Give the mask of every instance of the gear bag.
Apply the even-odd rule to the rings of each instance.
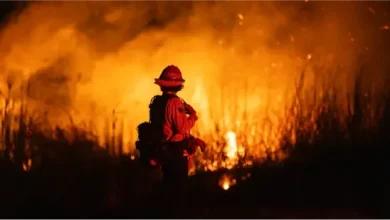
[[[140,161],[143,165],[150,166],[150,160],[152,160],[153,159],[155,154],[156,154],[156,150],[152,141],[151,134],[152,130],[151,128],[151,124],[148,122],[144,122],[140,124],[139,124],[137,128],[138,134],[138,139],[136,142],[136,149],[139,151],[140,155]]]

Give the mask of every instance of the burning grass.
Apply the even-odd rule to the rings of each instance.
[[[303,143],[310,144],[317,141],[327,141],[342,140],[346,143],[358,138],[364,133],[373,137],[383,130],[384,123],[387,119],[388,105],[387,93],[384,89],[379,93],[370,93],[365,91],[373,91],[374,85],[362,87],[362,74],[360,71],[356,76],[353,96],[341,98],[332,85],[316,84],[310,87],[304,87],[305,71],[302,71],[295,86],[295,90],[290,95],[282,110],[274,111],[265,107],[267,109],[258,108],[259,115],[249,118],[245,114],[240,117],[226,116],[225,121],[236,122],[234,123],[215,122],[215,129],[202,132],[202,126],[196,128],[195,132],[207,141],[209,148],[204,154],[197,154],[192,172],[196,171],[214,171],[218,169],[231,169],[235,167],[249,167],[269,160],[274,161],[283,161],[296,146]],[[1,145],[2,157],[13,162],[22,169],[26,171],[39,166],[43,155],[56,155],[65,146],[69,147],[84,144],[92,155],[95,150],[105,151],[114,156],[128,155],[134,160],[137,152],[125,152],[126,144],[133,148],[130,142],[125,143],[123,119],[114,110],[111,116],[106,119],[103,139],[94,129],[93,122],[75,124],[69,112],[69,122],[66,126],[48,123],[42,113],[34,115],[29,109],[28,99],[23,99],[18,103],[9,95],[12,90],[12,83],[8,82],[7,90],[2,92],[2,104]],[[345,103],[339,104],[339,100],[345,100]],[[60,154],[54,157],[61,158]],[[84,156],[89,157],[87,152]]]
[[[350,92],[341,92],[335,80],[324,81],[320,78],[327,76],[329,72],[323,70],[315,74],[319,78],[307,80],[312,76],[305,68],[297,77],[292,89],[282,95],[269,90],[270,102],[245,108],[236,112],[235,107],[243,103],[242,96],[233,97],[227,96],[210,98],[210,102],[219,98],[228,97],[224,106],[216,106],[216,111],[206,103],[202,104],[210,108],[204,115],[201,110],[199,125],[194,129],[194,133],[207,141],[209,148],[205,153],[195,155],[194,171],[218,171],[215,175],[222,174],[219,180],[211,183],[219,186],[222,193],[236,193],[240,186],[251,181],[254,175],[249,172],[239,175],[224,173],[226,169],[272,164],[303,163],[310,161],[310,165],[317,163],[329,165],[338,158],[337,166],[344,167],[339,161],[344,161],[344,154],[359,155],[363,148],[371,151],[384,146],[388,143],[389,99],[389,88],[378,88],[378,84],[370,81],[370,72],[361,71],[356,73]],[[102,130],[96,122],[75,120],[73,109],[49,108],[50,102],[43,110],[53,110],[46,112],[38,109],[42,104],[29,99],[28,85],[15,86],[11,80],[7,80],[5,89],[1,90],[2,100],[1,117],[1,163],[3,168],[33,176],[38,179],[50,167],[53,173],[47,176],[57,175],[65,183],[70,178],[77,179],[79,170],[83,170],[83,175],[90,176],[91,180],[82,180],[89,183],[99,176],[103,166],[109,166],[121,156],[125,156],[132,163],[124,165],[126,175],[134,175],[132,179],[137,179],[149,172],[141,172],[136,160],[137,154],[127,149],[133,149],[134,139],[125,134],[126,118],[116,108],[99,120],[104,121]],[[110,196],[104,210],[109,210],[126,204],[119,205],[114,202],[133,200],[118,198],[118,191],[128,187],[121,188],[113,183],[104,182],[111,181],[111,176],[103,176],[103,183],[99,183],[101,188],[95,192],[102,193],[102,188],[110,185]],[[55,124],[51,119],[61,111],[67,120],[57,120],[65,123]],[[134,189],[137,193],[131,192],[138,196],[138,191],[145,183],[141,179]],[[248,100],[257,95],[263,99],[263,94],[245,93]],[[377,157],[363,153],[371,163]],[[262,191],[274,187],[275,182],[270,182]],[[96,207],[92,206],[84,212],[95,213]],[[63,201],[72,201],[76,200],[69,196]],[[286,179],[290,178],[287,170],[283,175]],[[113,170],[104,170],[109,173],[120,171]],[[222,115],[220,108],[226,109]],[[16,98],[12,95],[18,90]],[[63,189],[63,194],[67,194],[67,190]],[[98,195],[89,195],[94,199]],[[79,207],[86,207],[80,202]],[[278,193],[279,188],[272,193]],[[250,189],[260,188],[256,186]]]
[[[306,179],[332,172],[336,173],[336,182],[341,179],[361,191],[371,186],[380,192],[377,174],[383,169],[376,154],[389,143],[389,124],[390,102],[387,74],[387,51],[377,49],[386,47],[388,30],[379,18],[383,12],[377,8],[368,10],[369,16],[356,9],[370,3],[324,3],[310,2],[281,3],[265,2],[241,4],[215,3],[173,4],[167,3],[91,4],[63,2],[60,8],[57,4],[35,3],[25,9],[2,29],[0,51],[4,58],[1,63],[0,100],[0,168],[3,172],[5,189],[15,186],[5,197],[15,202],[7,202],[10,207],[27,198],[26,206],[50,208],[37,204],[34,195],[42,192],[46,198],[56,197],[69,204],[63,206],[49,202],[54,208],[68,210],[70,205],[78,202],[79,209],[89,209],[89,215],[136,205],[147,182],[142,179],[147,173],[138,164],[134,146],[137,124],[147,119],[149,98],[159,91],[152,80],[169,61],[180,67],[186,79],[186,88],[179,94],[199,112],[199,119],[193,133],[208,142],[207,152],[195,155],[191,172],[206,171],[192,178],[200,178],[199,183],[221,188],[210,190],[227,196],[231,192],[239,194],[241,184],[253,184],[244,200],[254,195],[248,203],[259,201],[259,195],[251,193],[259,189],[263,204],[267,204],[278,194],[280,201],[302,199],[292,187],[314,188],[310,196],[316,197],[319,185],[326,187],[333,182],[333,176],[320,179],[327,183],[315,184]],[[259,174],[255,175],[254,169],[241,175],[228,174],[240,167],[258,166]],[[360,178],[366,167],[370,168],[368,173],[370,184],[362,185]],[[345,158],[351,158],[350,171],[338,172],[347,166]],[[24,199],[17,197],[25,187],[30,187]],[[25,180],[12,177],[19,174],[30,181],[21,187]],[[287,167],[275,179],[274,172],[280,171],[279,167]],[[214,177],[221,174],[220,180],[212,181],[206,175]],[[208,197],[195,190],[194,197]],[[95,193],[83,194],[97,185]],[[347,180],[351,171],[357,179]],[[71,182],[75,183],[73,191],[67,186]],[[232,201],[244,203],[233,195]],[[307,167],[317,167],[313,173]],[[343,13],[355,10],[360,13]],[[224,214],[227,207],[221,204]],[[102,199],[108,204],[99,204]]]
[[[366,5],[358,3],[318,3],[310,2],[282,3],[273,2],[239,3],[125,3],[121,4],[99,3],[64,3],[60,5],[48,3],[30,3],[5,25],[1,32],[1,54],[5,57],[0,65],[2,69],[1,98],[2,137],[1,150],[10,158],[40,149],[42,140],[34,143],[36,135],[53,140],[65,140],[69,146],[84,139],[95,149],[104,149],[112,155],[128,154],[135,159],[136,126],[148,117],[147,107],[149,100],[158,90],[151,80],[166,64],[167,57],[182,70],[187,83],[180,95],[196,108],[199,113],[199,120],[193,132],[207,141],[209,147],[206,153],[195,156],[194,169],[212,171],[223,168],[251,166],[267,160],[280,161],[286,158],[297,143],[312,143],[319,139],[331,139],[336,135],[349,140],[357,129],[375,130],[387,110],[387,88],[382,84],[387,61],[379,49],[387,32],[378,28],[377,14],[370,4],[367,24],[352,14],[337,13],[353,6],[356,11],[363,10],[367,13]],[[364,78],[371,78],[375,83],[359,78],[362,73],[354,74],[362,62],[367,68]],[[23,156],[24,168],[37,163],[28,156]],[[26,32],[26,39],[14,38]],[[370,63],[359,57],[373,57]],[[167,11],[176,16],[164,16]],[[273,18],[271,23],[268,16]]]

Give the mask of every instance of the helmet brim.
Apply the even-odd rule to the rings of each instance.
[[[155,79],[155,84],[156,84],[162,87],[177,87],[182,86],[185,81],[186,80],[167,80],[159,79]]]

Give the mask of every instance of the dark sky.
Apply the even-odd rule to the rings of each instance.
[[[361,23],[365,23],[370,24],[379,34],[383,35],[384,39],[378,41],[384,44],[383,40],[388,37],[388,31],[384,32],[384,31],[381,32],[378,30],[380,26],[385,24],[390,25],[390,1],[358,1],[354,3],[359,5],[360,10],[356,10],[353,12],[361,15],[359,21],[355,21],[353,25],[361,25]],[[28,3],[28,1],[23,2],[21,1],[2,1],[0,4],[0,13],[1,19],[0,28],[4,26],[7,21],[7,17],[12,11],[16,9],[20,9]],[[309,17],[313,17],[320,16],[320,12],[313,9],[314,4],[307,4],[303,11],[301,12],[305,15],[299,14],[299,19],[306,16]],[[296,8],[296,2],[287,2],[279,2],[280,6],[290,7],[295,5]],[[369,8],[374,8],[372,9],[378,10],[378,16],[375,16],[367,12]],[[328,2],[329,5],[335,4],[339,4],[341,2]],[[340,13],[353,13],[348,11],[340,11]],[[389,14],[386,16],[382,16],[383,12],[387,12]],[[288,24],[288,28],[283,28],[290,30],[292,24]],[[95,24],[97,22],[95,18],[94,20]],[[364,30],[367,32],[370,30]],[[178,11],[183,11],[183,9]],[[151,22],[149,25],[153,24]],[[298,27],[295,28],[298,29]]]
[[[18,2],[10,1],[3,1],[1,2],[0,3],[0,11],[1,21],[3,22],[4,20],[7,16],[12,10],[16,5],[17,3],[18,5]]]
[[[26,6],[27,0],[26,2],[18,1],[1,1],[0,4],[0,28],[2,28],[7,22],[8,14],[9,16],[11,12],[17,10],[15,9],[22,8],[25,4]]]
[[[3,1],[0,3],[1,7],[1,13],[3,14],[5,12],[10,10],[11,8],[12,10],[13,4],[14,6],[16,2],[12,1]]]

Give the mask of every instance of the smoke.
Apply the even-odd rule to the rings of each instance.
[[[368,3],[356,2],[208,2],[31,2],[8,22],[1,32],[0,39],[1,68],[4,80],[10,77],[19,82],[29,82],[28,98],[38,110],[44,108],[56,112],[51,119],[57,124],[65,121],[61,114],[69,111],[77,122],[94,121],[97,127],[103,127],[105,117],[111,116],[113,109],[129,122],[125,124],[130,141],[137,123],[147,120],[149,99],[160,91],[153,81],[165,66],[171,64],[179,66],[187,82],[181,96],[197,108],[201,117],[200,125],[204,131],[212,130],[210,119],[230,125],[236,116],[245,111],[256,113],[263,104],[279,107],[276,97],[283,97],[287,90],[292,88],[294,79],[310,61],[309,73],[314,74],[320,70],[328,75],[337,74],[339,87],[349,87],[348,83],[358,68],[367,63],[369,68],[381,66],[388,61],[383,54],[374,54],[381,59],[368,59],[380,46],[381,34],[380,25],[383,25],[384,7],[378,8],[375,14],[368,10]],[[381,75],[385,67],[375,69]]]

